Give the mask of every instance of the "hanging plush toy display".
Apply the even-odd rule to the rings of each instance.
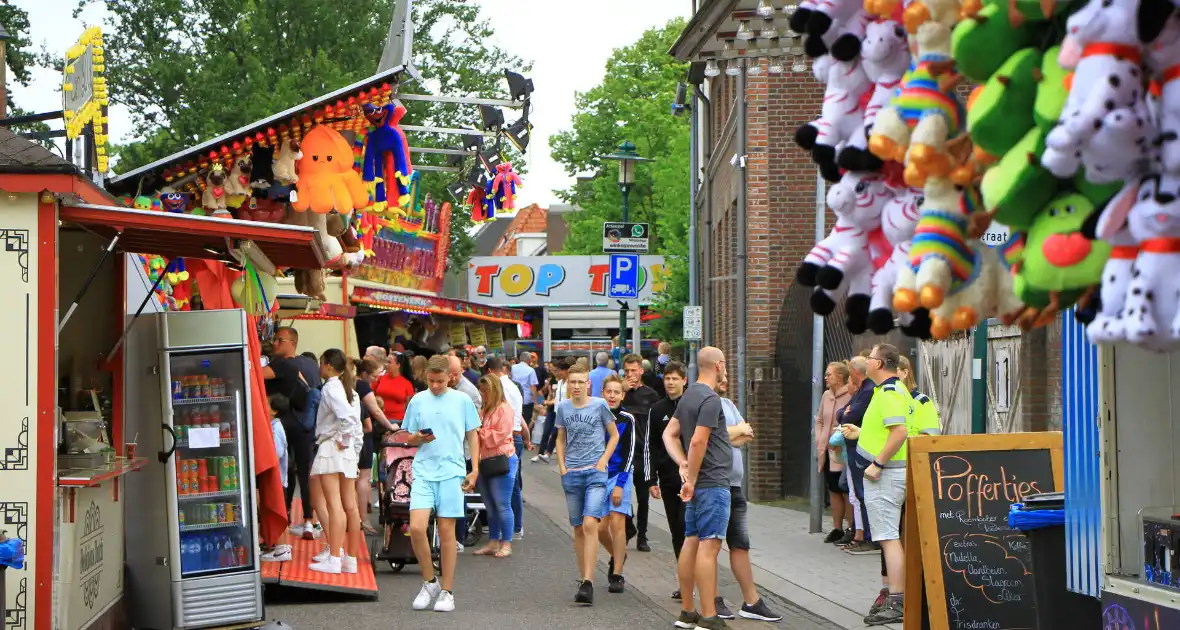
[[[298,197],[291,205],[298,212],[309,210],[322,215],[331,212],[349,213],[356,209],[362,209],[368,206],[369,196],[361,177],[352,169],[352,150],[347,141],[336,131],[325,125],[316,125],[304,136],[301,143],[302,156],[297,162],[299,177],[296,183]]]
[[[397,101],[381,106],[366,103],[363,107],[363,113],[370,126],[366,135],[362,174],[363,179],[373,194],[373,211],[383,213],[392,204],[395,209],[407,210],[411,201],[409,188],[410,178],[413,173],[408,142],[399,124],[407,109]]]
[[[494,177],[489,185],[489,193],[492,197],[492,201],[496,209],[510,211],[515,210],[516,189],[521,183],[519,176],[513,171],[512,164],[506,161],[496,165],[496,171]]]

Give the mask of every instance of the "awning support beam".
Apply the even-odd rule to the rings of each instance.
[[[106,357],[114,357],[125,342],[127,337],[145,308],[148,302],[154,297],[155,293],[166,275],[170,272],[174,263],[174,259],[169,261],[166,267],[159,275],[135,312],[114,347],[107,353]]]
[[[401,125],[401,130],[406,131],[434,133],[457,135],[482,135],[488,137],[493,137],[497,135],[497,132],[491,131],[484,131],[473,129],[450,128],[429,126],[411,125]]]
[[[399,93],[397,98],[401,100],[476,105],[484,105],[518,109],[524,106],[524,101],[516,101],[501,99],[493,99],[473,97],[459,97],[435,95],[423,95]]]
[[[84,296],[94,281],[98,272],[115,248],[121,236],[121,232],[112,238],[100,258],[79,290],[76,296],[65,314],[60,321],[58,331],[59,335],[76,310]]]

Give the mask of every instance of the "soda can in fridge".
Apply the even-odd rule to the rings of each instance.
[[[217,517],[216,522],[221,523],[226,523],[227,519],[226,504],[220,503],[216,504],[217,510]]]
[[[184,394],[183,385],[180,380],[171,380],[171,388],[172,396],[173,400],[182,400]]]
[[[233,523],[237,521],[235,505],[231,503],[223,504],[225,514],[225,518],[224,522],[229,523]]]

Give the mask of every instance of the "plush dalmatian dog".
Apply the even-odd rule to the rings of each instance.
[[[1104,125],[1113,122],[1107,117],[1117,110],[1131,110],[1124,115],[1147,122],[1142,114],[1143,95],[1140,51],[1144,42],[1153,41],[1160,34],[1173,8],[1163,0],[1091,0],[1067,21],[1067,36],[1058,59],[1062,66],[1075,69],[1072,86],[1057,126],[1048,134],[1042,164],[1057,177],[1066,178],[1072,176],[1082,164],[1084,156],[1127,151],[1126,145],[1106,146],[1108,142],[1125,141],[1122,135],[1097,135]]]
[[[1160,36],[1148,47],[1147,60],[1155,78],[1154,86],[1159,90],[1153,90],[1148,102],[1156,115],[1155,119],[1160,133],[1159,138],[1160,161],[1165,172],[1180,173],[1180,13],[1173,13]]]
[[[1139,187],[1137,178],[1135,183],[1128,185],[1107,205],[1096,226],[1096,235],[1106,233],[1104,240],[1112,246],[1111,253],[1104,267],[1099,296],[1099,313],[1086,329],[1087,335],[1092,344],[1107,343],[1125,339],[1121,316],[1132,278],[1132,270],[1139,251],[1137,243],[1125,221],[1126,211],[1135,203]],[[1117,219],[1119,225],[1110,225],[1112,214],[1121,214],[1123,218]],[[1119,206],[1126,206],[1120,213]]]
[[[1137,201],[1128,216],[1128,224],[1131,235],[1137,242],[1139,251],[1132,270],[1132,278],[1121,318],[1127,341],[1152,349],[1163,351],[1172,349],[1180,339],[1180,274],[1175,273],[1180,267],[1180,175],[1166,174],[1145,178],[1139,187]]]

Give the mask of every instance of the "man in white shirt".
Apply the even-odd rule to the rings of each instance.
[[[539,384],[535,369],[531,365],[531,352],[524,351],[519,354],[519,361],[511,367],[511,380],[520,386],[523,400],[522,401],[521,414],[525,423],[528,424],[532,423],[534,406],[536,401]]]

